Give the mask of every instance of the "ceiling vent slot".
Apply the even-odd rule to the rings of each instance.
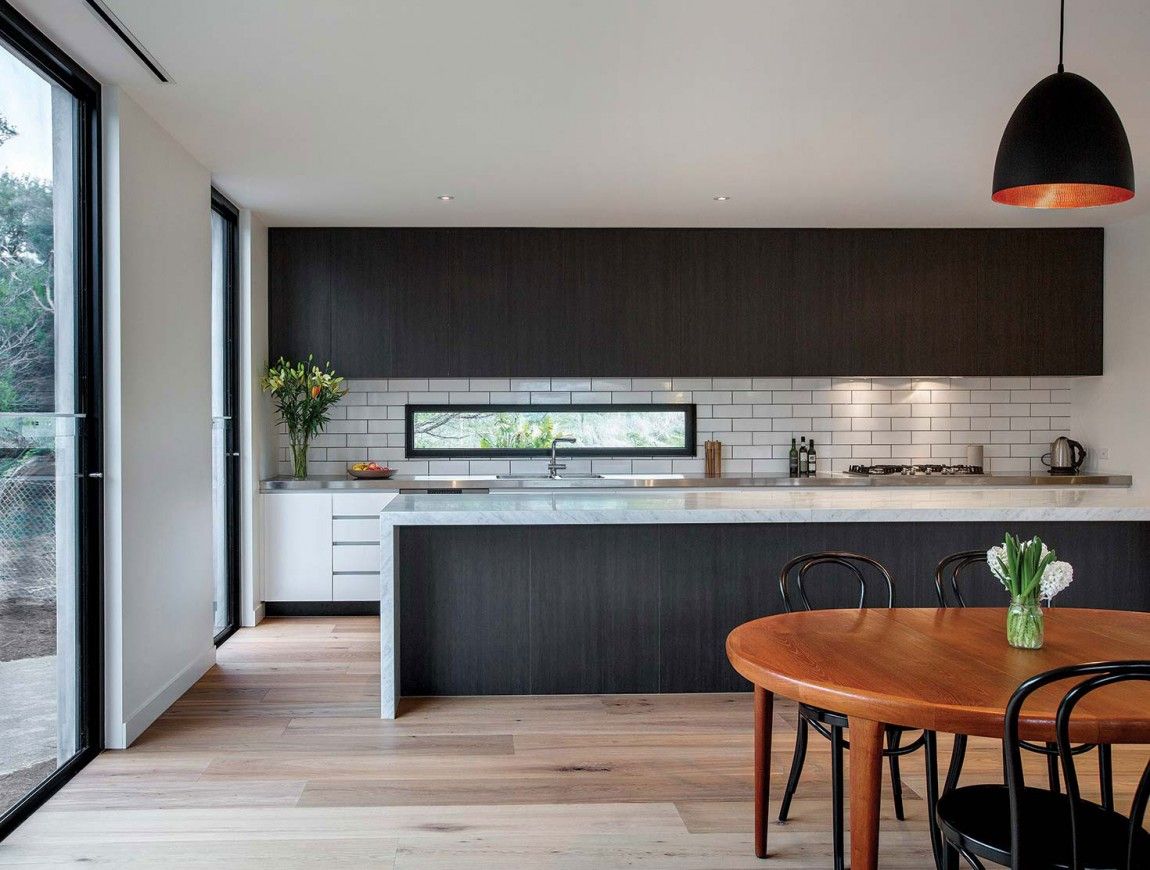
[[[106,25],[138,58],[161,83],[169,84],[172,80],[170,76],[153,56],[131,32],[123,22],[111,11],[103,0],[85,0],[88,6]]]

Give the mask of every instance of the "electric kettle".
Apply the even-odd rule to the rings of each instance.
[[[1073,475],[1078,473],[1085,459],[1087,452],[1079,442],[1060,436],[1053,441],[1050,452],[1041,457],[1041,462],[1049,468],[1049,473],[1053,475]]]

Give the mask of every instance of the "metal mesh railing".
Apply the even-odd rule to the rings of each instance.
[[[0,459],[0,598],[7,600],[54,600],[56,580],[56,487],[52,456],[36,454]]]

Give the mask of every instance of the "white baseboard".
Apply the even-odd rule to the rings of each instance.
[[[118,728],[114,727],[104,740],[108,749],[123,749],[129,746],[166,710],[187,691],[216,663],[216,648],[212,646],[190,663],[127,718]]]
[[[253,627],[262,622],[265,617],[265,605],[261,601],[258,606],[246,613],[242,623],[243,627]]]

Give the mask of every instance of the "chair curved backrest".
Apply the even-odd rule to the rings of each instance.
[[[1079,803],[1081,799],[1074,761],[1075,749],[1070,740],[1070,725],[1073,712],[1078,703],[1090,693],[1106,686],[1129,681],[1150,682],[1150,660],[1087,663],[1058,668],[1035,676],[1023,682],[1013,694],[1006,708],[1003,746],[1005,778],[1009,793],[1011,832],[1011,870],[1018,870],[1027,865],[1021,851],[1021,795],[1025,784],[1021,758],[1021,743],[1019,733],[1019,718],[1026,699],[1035,691],[1054,682],[1081,677],[1085,678],[1066,691],[1058,707],[1055,720],[1058,752],[1066,783],[1073,855],[1071,867],[1075,870],[1083,870],[1079,838]],[[1133,851],[1137,832],[1141,830],[1150,794],[1150,761],[1142,773],[1129,816],[1130,824],[1127,845],[1127,870],[1135,870]],[[1050,819],[1049,824],[1058,824],[1062,820]]]
[[[961,572],[970,567],[979,564],[986,564],[986,551],[969,550],[950,554],[942,559],[937,565],[935,575],[935,585],[939,606],[944,608],[948,606],[946,594],[944,588],[944,581],[948,579],[952,597],[959,608],[967,606],[962,594],[959,579]]]
[[[894,584],[890,572],[878,561],[868,556],[847,552],[826,551],[805,554],[791,559],[779,573],[779,586],[786,612],[793,612],[798,604],[807,611],[813,610],[803,585],[807,574],[812,568],[831,565],[839,566],[847,569],[858,584],[859,594],[857,607],[863,609],[867,593],[868,574],[885,586],[886,594],[886,607],[893,607]]]

